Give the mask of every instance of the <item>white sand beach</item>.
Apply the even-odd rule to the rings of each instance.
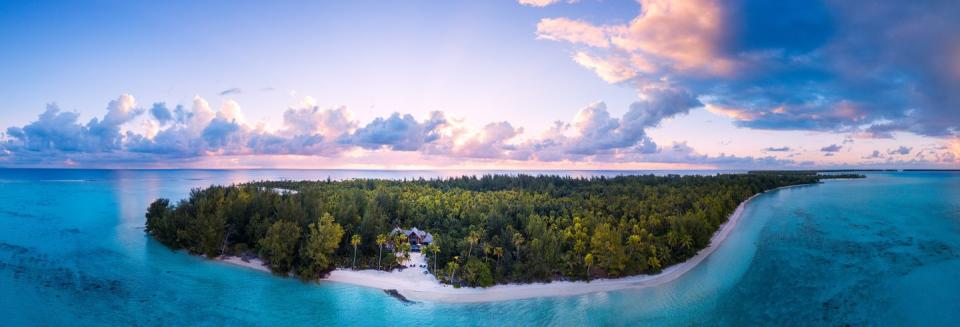
[[[709,246],[687,261],[666,268],[656,275],[642,275],[611,279],[598,279],[589,281],[558,281],[547,283],[516,284],[498,285],[487,288],[455,288],[449,285],[439,283],[433,275],[426,273],[426,268],[420,267],[427,264],[421,253],[411,253],[411,259],[407,264],[416,267],[390,271],[336,269],[320,282],[336,282],[386,290],[396,290],[401,295],[412,301],[449,302],[467,303],[525,299],[543,297],[569,296],[625,289],[657,286],[674,280],[695,267],[715,250],[730,233],[741,219],[744,208],[757,194],[741,203],[729,218],[712,237]],[[236,257],[224,257],[223,261],[250,268],[270,272],[259,259],[246,262]]]

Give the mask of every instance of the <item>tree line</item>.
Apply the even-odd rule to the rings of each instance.
[[[783,186],[816,183],[822,178],[859,177],[854,175],[778,174],[765,173],[704,176],[653,175],[580,178],[553,176],[506,175],[468,176],[445,179],[392,180],[359,179],[340,181],[267,181],[192,190],[188,198],[175,203],[163,198],[151,203],[146,214],[146,232],[169,247],[211,257],[233,255],[262,258],[274,273],[316,279],[335,267],[388,270],[398,267],[411,249],[404,235],[389,235],[394,227],[416,227],[433,233],[434,243],[422,250],[427,257],[429,269],[442,281],[456,285],[487,286],[499,283],[586,279],[655,273],[668,266],[687,260],[708,245],[713,234],[742,201],[757,193]]]

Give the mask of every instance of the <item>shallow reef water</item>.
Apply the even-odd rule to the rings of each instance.
[[[669,326],[816,325],[960,325],[960,172],[870,172],[867,179],[827,181],[821,184],[773,191],[756,198],[746,208],[740,224],[712,255],[679,279],[657,287],[554,298],[476,304],[404,303],[378,290],[331,283],[304,283],[169,250],[143,234],[143,214],[147,205],[157,197],[184,199],[191,188],[264,179],[424,178],[489,172],[420,171],[278,170],[0,170],[0,325],[230,325],[234,326],[331,324],[342,325],[382,325],[388,321],[415,321],[419,325],[665,325]],[[647,172],[542,172],[583,176]]]

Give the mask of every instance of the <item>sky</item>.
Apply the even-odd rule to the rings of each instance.
[[[960,1],[569,0],[272,2],[210,0],[151,3],[123,1],[63,2],[1,2],[0,12],[0,167],[158,168],[550,169],[810,169],[833,168],[960,168],[960,19]]]

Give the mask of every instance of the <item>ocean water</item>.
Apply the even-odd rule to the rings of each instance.
[[[473,172],[453,172],[214,170],[126,171],[100,170],[0,170],[0,326],[45,325],[337,325],[389,325],[402,322],[428,326],[471,325],[665,325],[669,326],[816,325],[960,325],[960,174],[944,172],[870,173],[867,179],[837,181],[770,192],[754,199],[747,207],[740,224],[712,255],[681,278],[658,287],[566,297],[479,304],[402,303],[378,290],[331,283],[305,283],[171,251],[143,234],[144,208],[156,197],[184,198],[193,187],[267,179],[417,178],[456,175]],[[627,172],[548,172],[581,176],[626,174]]]

